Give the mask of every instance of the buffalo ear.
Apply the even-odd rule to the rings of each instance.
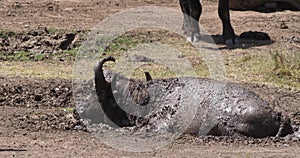
[[[144,73],[146,77],[146,81],[151,81],[152,79],[152,78],[149,72],[144,72]]]

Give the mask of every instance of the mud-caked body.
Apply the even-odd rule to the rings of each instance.
[[[290,121],[286,116],[282,116],[280,112],[273,111],[267,102],[262,99],[255,93],[240,87],[234,84],[230,83],[221,82],[213,80],[200,78],[186,78],[181,82],[185,83],[184,90],[191,91],[195,94],[191,96],[198,104],[199,108],[190,127],[186,132],[195,132],[200,134],[219,135],[233,135],[238,134],[254,137],[279,136],[284,136],[293,132]]]
[[[146,74],[147,80],[143,81],[130,79],[115,73],[108,82],[103,72],[102,66],[105,61],[114,61],[113,57],[108,57],[99,62],[95,70],[95,84],[96,92],[100,106],[107,118],[120,127],[129,126],[135,126],[138,128],[148,128],[148,130],[165,130],[169,132],[174,132],[178,126],[186,126],[185,133],[189,133],[201,135],[214,135],[218,136],[227,135],[242,135],[254,137],[279,136],[284,136],[293,132],[290,122],[290,119],[278,112],[273,111],[267,102],[262,99],[255,93],[231,83],[222,82],[211,79],[186,77],[182,78],[152,79],[148,72]],[[160,128],[167,122],[171,120],[177,120],[165,128]],[[183,124],[182,120],[190,120],[189,125]],[[187,113],[182,115],[185,111]]]

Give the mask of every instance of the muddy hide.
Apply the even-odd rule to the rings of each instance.
[[[217,136],[232,135],[243,135],[258,138],[273,136],[285,136],[294,132],[289,118],[282,114],[273,110],[268,103],[253,92],[245,89],[234,84],[210,79],[186,77],[180,78],[152,79],[151,75],[146,72],[147,80],[143,81],[128,78],[116,73],[108,73],[102,70],[103,62],[115,60],[111,58],[105,58],[99,62],[95,70],[95,88],[98,104],[92,104],[82,112],[83,116],[95,123],[114,125],[118,127],[134,127],[134,131],[173,132],[186,133],[200,135],[213,135]],[[98,119],[94,122],[93,117]]]

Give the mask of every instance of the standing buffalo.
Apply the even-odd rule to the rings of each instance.
[[[239,41],[236,36],[233,28],[230,22],[230,16],[229,9],[244,10],[258,10],[262,11],[263,9],[258,6],[262,6],[268,9],[275,10],[279,8],[283,9],[300,10],[300,0],[219,0],[218,9],[218,14],[222,22],[223,28],[223,37],[225,42],[228,47],[232,47],[239,44]],[[199,20],[202,10],[201,3],[197,0],[179,0],[182,12],[184,13],[184,19],[183,26],[184,34],[189,42],[196,42],[200,40],[200,35]]]
[[[199,19],[202,12],[202,8],[201,3],[197,0],[179,0],[182,12],[184,13],[184,20],[183,25],[184,35],[186,36],[187,40],[192,42],[196,42],[200,40],[200,36]],[[230,22],[229,7],[229,0],[219,0],[218,11],[219,16],[222,21],[223,27],[223,37],[225,41],[226,45],[230,46],[231,47],[235,45],[239,44],[239,42],[235,34],[232,26]]]
[[[107,118],[119,127],[134,126],[141,128],[145,126],[153,126],[149,129],[161,129],[157,128],[172,118],[179,121],[183,118],[179,118],[178,113],[182,112],[183,106],[194,108],[195,117],[191,117],[192,114],[185,114],[192,119],[191,123],[186,130],[186,133],[194,133],[214,135],[233,135],[237,134],[254,137],[283,136],[294,133],[290,123],[290,119],[278,112],[273,111],[267,102],[260,98],[257,94],[233,84],[210,79],[186,77],[182,78],[152,79],[149,73],[146,73],[147,81],[143,81],[130,79],[115,73],[110,77],[104,75],[108,74],[102,70],[103,64],[108,61],[115,61],[114,57],[108,57],[101,60],[97,65],[95,69],[95,87],[98,100],[101,108]],[[98,111],[90,110],[93,115]],[[89,116],[89,112],[85,112],[85,116]],[[200,129],[207,126],[206,131]],[[93,121],[91,122],[101,123],[101,118],[99,122]],[[109,82],[106,78],[112,78]],[[100,111],[98,117],[102,117]],[[148,106],[149,108],[141,109]]]

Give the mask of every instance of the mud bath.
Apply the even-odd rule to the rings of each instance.
[[[53,87],[37,88],[50,84],[49,80],[18,78],[7,77],[0,74],[1,88],[6,87],[14,88],[25,82],[29,85],[22,85],[26,91],[24,95],[25,101],[21,104],[10,103],[11,95],[22,100],[18,92],[10,92],[5,96],[0,93],[1,98],[0,123],[0,157],[126,157],[231,157],[298,157],[300,153],[300,142],[291,138],[270,138],[258,139],[248,138],[218,137],[208,136],[197,138],[192,136],[184,135],[168,146],[158,151],[139,153],[126,152],[111,148],[89,133],[81,130],[72,130],[74,117],[67,107],[76,107],[72,100],[67,104],[59,104],[58,97],[50,98],[43,96],[47,105],[39,104],[34,98],[34,89],[50,92]],[[57,1],[49,0],[35,1],[31,0],[15,1],[1,0],[0,5],[1,29],[15,32],[35,30],[39,28],[48,28],[74,30],[70,32],[81,30],[90,30],[107,17],[126,8],[148,5],[171,7],[181,12],[177,0],[167,1],[150,1],[146,0],[136,1],[128,1],[110,0],[101,2],[93,0],[61,0]],[[282,48],[292,51],[299,52],[299,12],[286,11],[266,14],[253,12],[234,12],[230,16],[237,34],[241,34],[244,31],[259,31],[267,33],[275,43],[260,46],[256,44],[246,49],[234,51],[234,55],[230,55],[230,59],[246,54],[267,53],[271,50]],[[296,125],[300,126],[300,110],[299,106],[300,93],[273,87],[263,83],[257,84],[241,83],[240,85],[257,93],[265,100],[269,102],[271,107],[277,111],[281,111],[289,116]],[[221,27],[217,12],[217,1],[203,1],[203,15],[200,21],[208,31],[218,36],[221,32]],[[57,79],[57,85],[71,85],[71,81]],[[280,29],[283,21],[288,29]],[[227,56],[228,50],[222,50],[223,55]],[[75,129],[79,129],[82,127],[74,125]],[[157,38],[168,38],[163,35]]]
[[[6,87],[1,89],[1,107],[4,111],[1,112],[1,127],[8,129],[15,129],[15,135],[22,134],[20,135],[31,136],[37,140],[39,136],[35,136],[31,133],[37,132],[41,133],[46,132],[50,132],[50,136],[55,133],[64,132],[69,135],[78,135],[76,134],[85,135],[80,131],[87,131],[79,120],[78,122],[78,116],[65,110],[64,107],[74,107],[75,104],[70,97],[65,97],[72,92],[70,91],[62,91],[51,97],[46,97],[42,99],[45,103],[53,104],[58,107],[51,106],[46,104],[43,106],[36,106],[37,101],[33,99],[35,95],[40,94],[39,90],[43,89],[44,93],[52,93],[53,89],[60,87],[60,89],[71,89],[71,81],[67,80],[48,80],[24,78],[13,78],[1,77],[1,87]],[[184,135],[174,141],[175,143],[184,144],[211,145],[209,146],[218,145],[226,146],[239,145],[257,147],[268,147],[272,146],[277,147],[296,146],[299,144],[299,140],[292,136],[279,138],[269,137],[261,139],[256,139],[249,137],[244,137],[238,136],[234,137],[226,136],[217,137],[213,136],[203,136],[197,137]],[[250,89],[259,93],[262,97],[270,102],[276,102],[280,104],[280,107],[276,104],[271,103],[272,107],[284,112],[289,115],[293,123],[298,125],[299,127],[300,117],[298,106],[300,95],[299,93],[285,91],[275,88],[269,87],[265,85],[241,84],[240,86]],[[9,103],[13,95],[15,99],[23,97],[24,99],[22,104]],[[107,132],[112,130],[107,126],[102,126],[102,132]],[[66,105],[57,104],[63,97],[66,101]],[[115,134],[126,133],[121,129],[117,129]],[[1,134],[7,134],[11,136],[10,131],[2,130]],[[23,89],[21,97],[19,93],[18,89]],[[112,133],[107,135],[107,137],[116,136]],[[141,136],[138,131],[135,136]],[[97,124],[94,129],[99,129]],[[100,131],[91,131],[95,133]],[[24,106],[29,104],[29,107]],[[298,132],[296,129],[296,135]],[[92,88],[93,84],[90,85]]]
[[[18,107],[26,109],[36,109],[40,111],[44,109],[53,109],[54,112],[57,107],[61,108],[61,112],[63,112],[65,108],[75,108],[75,104],[72,98],[73,94],[71,90],[72,88],[71,86],[72,84],[70,80],[48,79],[49,80],[26,78],[18,78],[2,77],[0,80],[1,81],[0,96],[0,107]],[[293,124],[300,125],[300,116],[298,107],[300,96],[300,92],[290,92],[266,86],[267,85],[243,84],[238,85],[256,92],[263,98],[268,101],[273,109],[279,110],[288,115],[292,120]],[[65,116],[61,114],[60,115],[59,110],[54,114],[49,114],[49,116],[45,115],[40,117],[47,117],[51,118],[55,115],[58,115],[55,117]],[[92,87],[94,86],[91,80],[86,87]],[[95,91],[94,88],[90,88],[90,91],[85,92],[88,94],[93,90],[95,95]],[[75,115],[71,119],[79,117]],[[21,117],[16,114],[16,118]],[[29,118],[25,116],[24,118]],[[41,97],[38,96],[45,96]]]
[[[101,60],[95,69],[95,86],[92,81],[82,84],[75,85],[75,101],[78,106],[78,111],[89,131],[93,132],[105,142],[111,141],[110,139],[115,138],[112,146],[123,147],[124,143],[134,145],[131,147],[126,145],[127,149],[123,150],[130,150],[145,151],[142,149],[152,149],[165,143],[175,139],[183,133],[193,133],[196,135],[230,135],[239,134],[257,137],[276,136],[285,136],[293,132],[291,128],[290,123],[283,115],[273,112],[267,103],[261,99],[255,94],[239,87],[233,84],[219,82],[207,79],[195,78],[175,78],[156,80],[152,80],[145,82],[129,79],[109,71],[103,71],[102,68],[105,61],[115,61],[113,57],[108,57]],[[295,134],[289,135],[291,139],[297,140],[298,126],[293,123]],[[240,114],[236,111],[248,111],[248,108],[253,108],[250,113]],[[277,119],[282,121],[279,130]],[[222,105],[218,105],[218,99],[223,100]],[[266,122],[267,126],[257,122]],[[142,108],[150,103],[150,107]],[[149,74],[145,73],[147,78],[149,79]],[[235,97],[240,101],[233,101]],[[237,110],[229,110],[232,108],[237,108]],[[96,86],[96,91],[92,88]],[[151,142],[155,142],[154,146]],[[135,146],[136,142],[139,146]]]

